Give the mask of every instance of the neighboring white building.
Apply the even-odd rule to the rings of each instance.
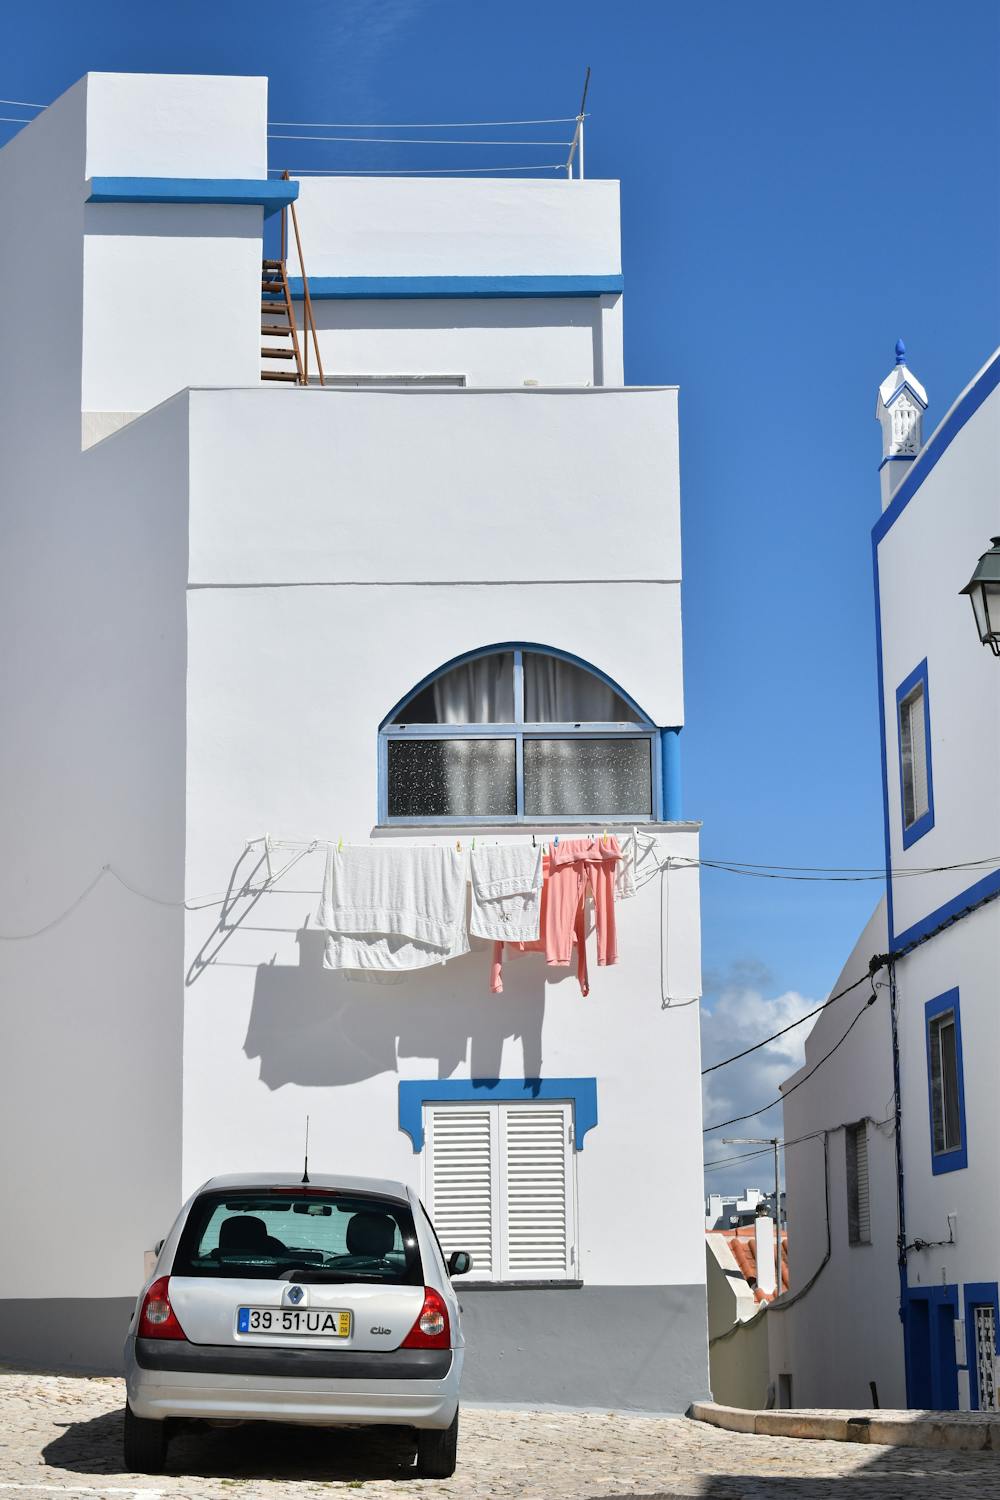
[[[299,222],[331,390],[260,383],[263,222],[298,185],[267,180],[266,79],[89,74],[0,151],[7,320],[0,362],[4,1039],[0,1047],[0,1346],[5,1358],[114,1370],[147,1252],[188,1193],[212,1173],[297,1167],[311,1117],[311,1164],[411,1181],[477,1270],[464,1286],[468,1399],[681,1410],[708,1391],[700,1101],[698,824],[680,821],[677,743],[683,721],[677,390],[623,385],[618,183],[313,180],[301,186]],[[535,956],[508,963],[503,995],[491,995],[488,949],[412,976],[400,988],[349,983],[324,969],[314,922],[325,843],[387,844],[591,836],[640,826],[654,837],[653,878],[619,912],[620,964],[598,969],[591,944],[591,994]],[[517,1128],[545,1148],[519,1185],[545,1212],[521,1212],[505,1141]],[[505,710],[454,712],[464,672],[500,682]],[[445,1160],[456,1123],[477,1139]]]
[[[996,869],[1000,824],[1000,678],[995,657],[978,643],[972,611],[961,592],[1000,524],[1000,351],[975,377],[925,444],[920,429],[927,398],[897,345],[897,367],[879,389],[877,415],[883,427],[882,514],[873,531],[887,882],[886,912],[875,914],[838,984],[863,974],[871,957],[891,951],[893,963],[876,974],[878,1000],[837,1052],[803,1089],[789,1092],[802,1073],[785,1083],[784,1130],[788,1141],[822,1130],[825,1136],[787,1150],[788,1192],[798,1280],[823,1265],[812,1290],[794,1306],[769,1312],[773,1358],[793,1375],[796,1404],[869,1405],[868,1380],[876,1380],[881,1403],[939,1409],[996,1409],[1000,1214],[994,1169],[1000,1114],[995,1068],[1000,1045],[996,982],[1000,943],[1000,870]],[[806,1044],[806,1071],[842,1036],[863,988],[823,1013]],[[830,1247],[813,1162],[825,1138],[829,1146]],[[896,1128],[894,1067],[898,1068],[899,1132]],[[866,1150],[867,1204],[860,1201]]]

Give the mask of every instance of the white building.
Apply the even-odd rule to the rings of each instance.
[[[873,918],[840,979],[839,989],[863,975],[872,956],[890,952],[894,961],[875,975],[878,1000],[841,1047],[803,1089],[789,1092],[801,1075],[786,1081],[785,1139],[826,1131],[829,1151],[830,1249],[825,1248],[825,1213],[817,1192],[803,1190],[805,1155],[821,1151],[817,1141],[787,1150],[789,1214],[794,1233],[797,1281],[822,1264],[822,1274],[796,1307],[769,1313],[773,1357],[792,1375],[795,1404],[869,1405],[868,1381],[876,1380],[881,1404],[940,1409],[995,1408],[1000,1225],[994,1166],[1000,1123],[996,1068],[1000,1037],[995,985],[1000,947],[1000,870],[996,869],[1000,822],[1000,681],[995,656],[981,648],[963,587],[1000,526],[1000,351],[975,377],[925,444],[920,427],[928,399],[897,346],[897,367],[879,389],[877,415],[883,427],[882,513],[873,531],[887,882],[886,910]],[[806,1046],[806,1071],[840,1039],[864,997],[864,986],[822,1014]]]
[[[698,825],[679,818],[678,732],[683,725],[677,389],[624,387],[617,182],[329,180],[301,184],[299,218],[324,363],[334,389],[261,382],[263,224],[300,186],[266,178],[266,79],[89,74],[0,152],[2,257],[10,291],[0,368],[3,483],[2,882],[4,1033],[0,1054],[0,1344],[6,1358],[114,1369],[145,1257],[190,1191],[214,1172],[297,1167],[310,1116],[312,1167],[408,1179],[424,1196],[447,1242],[475,1255],[463,1296],[469,1352],[465,1398],[679,1410],[708,1390],[697,1003],[699,977]],[[395,989],[352,983],[324,968],[315,914],[326,846],[613,836],[639,826],[654,839],[649,882],[619,910],[619,965],[592,969],[592,993],[536,956],[508,963],[503,995],[490,994],[489,949],[416,973]],[[509,1144],[519,1130],[541,1149],[519,1178]]]

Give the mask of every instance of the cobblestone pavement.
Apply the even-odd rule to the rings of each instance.
[[[229,1500],[236,1495],[272,1500],[297,1500],[348,1492],[365,1500],[451,1497],[461,1500],[613,1500],[676,1497],[704,1500],[947,1500],[1000,1500],[1000,1454],[960,1453],[738,1435],[685,1419],[497,1410],[463,1409],[458,1471],[451,1481],[418,1481],[411,1475],[412,1447],[399,1433],[341,1433],[263,1424],[234,1429],[190,1430],[174,1438],[163,1476],[131,1476],[122,1472],[120,1435],[124,1388],[119,1380],[0,1373],[0,1500],[64,1495],[74,1500],[174,1500],[174,1496]]]

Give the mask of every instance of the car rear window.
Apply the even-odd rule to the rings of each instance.
[[[193,1204],[179,1242],[172,1269],[174,1276],[275,1279],[284,1277],[307,1283],[369,1282],[400,1285],[423,1285],[423,1272],[412,1215],[407,1202],[378,1196],[312,1189],[296,1190],[266,1189],[256,1191],[203,1193]]]

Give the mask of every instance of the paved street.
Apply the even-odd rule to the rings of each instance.
[[[448,1496],[455,1500],[547,1500],[551,1497],[644,1497],[705,1497],[709,1500],[811,1500],[849,1496],[873,1500],[942,1500],[975,1495],[978,1500],[1000,1500],[1000,1455],[955,1453],[737,1435],[684,1419],[464,1410],[458,1471],[451,1481],[416,1481],[407,1471],[413,1455],[406,1441],[270,1426],[184,1433],[171,1445],[170,1472],[162,1476],[129,1476],[121,1470],[120,1433],[124,1386],[116,1379],[89,1379],[0,1373],[0,1498],[38,1495],[150,1500],[151,1495],[232,1500],[233,1493],[262,1498],[325,1495],[342,1489],[363,1499]]]

